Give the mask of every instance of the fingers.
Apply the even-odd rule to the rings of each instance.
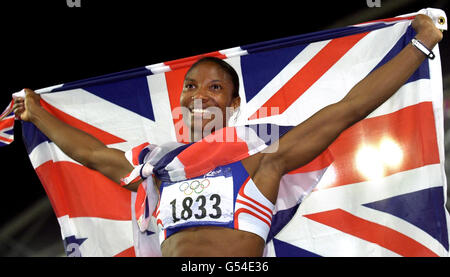
[[[24,99],[22,98],[17,98],[15,99],[14,100],[13,109],[15,109],[19,107],[23,107],[24,105]]]
[[[25,110],[25,106],[24,99],[22,98],[16,98],[14,101],[13,107],[13,111],[16,115],[20,115]]]
[[[38,94],[34,91],[30,89],[26,88],[24,88],[25,94],[25,98],[29,99],[30,98],[35,99],[33,100],[39,101],[41,97],[40,96],[39,94]]]
[[[25,98],[32,96],[33,96],[34,93],[35,95],[34,91],[30,90],[32,89],[24,88],[25,96]]]
[[[24,88],[25,94],[26,95],[36,93],[34,91],[28,88]]]
[[[23,103],[24,102],[24,98],[22,97],[16,97],[14,100],[14,105],[18,103]]]
[[[415,17],[415,18],[412,23],[412,27],[413,27],[417,34],[417,36],[421,36],[424,40],[428,41],[428,45],[426,45],[430,48],[433,48],[435,44],[439,43],[442,40],[443,36],[442,32],[437,28],[433,21],[429,16],[421,14],[420,14]],[[424,42],[426,41],[421,41]]]
[[[36,108],[41,105],[40,104],[40,95],[36,93],[32,90],[27,88],[24,88],[24,93],[19,94],[14,98],[13,111],[16,117],[16,119],[19,119],[25,121],[30,121],[32,118],[32,111],[37,109]]]

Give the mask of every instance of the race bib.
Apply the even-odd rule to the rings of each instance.
[[[162,224],[163,229],[175,227],[206,225],[213,225],[217,223],[227,223],[233,220],[233,180],[230,167],[219,167],[199,178],[191,179],[175,183],[171,183],[163,182],[158,217]]]

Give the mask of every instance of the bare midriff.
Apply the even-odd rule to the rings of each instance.
[[[263,255],[265,243],[263,239],[257,235],[249,232],[222,227],[204,226],[200,227],[194,227],[185,229],[174,234],[169,237],[161,244],[162,256],[179,257],[237,257],[241,256],[246,257],[257,257]]]

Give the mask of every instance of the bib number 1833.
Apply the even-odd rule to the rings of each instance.
[[[161,220],[163,228],[169,228],[169,227],[194,225],[201,222],[207,222],[226,223],[231,221],[233,217],[233,178],[221,175],[211,177],[192,179],[164,186],[161,196],[160,203],[160,212],[157,218]]]
[[[170,202],[172,209],[172,217],[174,224],[182,219],[185,220],[189,220],[193,215],[197,219],[203,219],[208,216],[213,219],[219,219],[222,215],[222,211],[220,207],[221,199],[220,194],[213,194],[207,199],[205,195],[200,195],[194,199],[191,197],[187,197],[182,200],[182,210],[177,212],[177,198]],[[208,201],[212,203],[211,210],[213,212],[207,212],[206,205]],[[192,209],[194,203],[195,201],[196,211],[195,214]]]

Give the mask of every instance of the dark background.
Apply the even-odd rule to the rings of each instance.
[[[243,45],[358,23],[375,19],[386,18],[417,11],[427,7],[441,8],[449,15],[449,5],[447,0],[421,1],[381,0],[381,8],[368,8],[366,0],[340,1],[222,1],[220,5],[214,2],[180,1],[129,1],[81,0],[81,8],[68,8],[66,0],[26,1],[2,2],[0,6],[1,65],[3,69],[1,74],[0,105],[1,111],[10,102],[12,93],[26,87],[35,89],[96,76]],[[2,188],[0,195],[0,256],[57,256],[64,253],[58,225],[41,185],[30,163],[21,138],[20,124],[16,124],[15,130],[16,142],[0,149]],[[446,32],[440,46],[444,77],[449,75],[450,51],[448,34]]]

